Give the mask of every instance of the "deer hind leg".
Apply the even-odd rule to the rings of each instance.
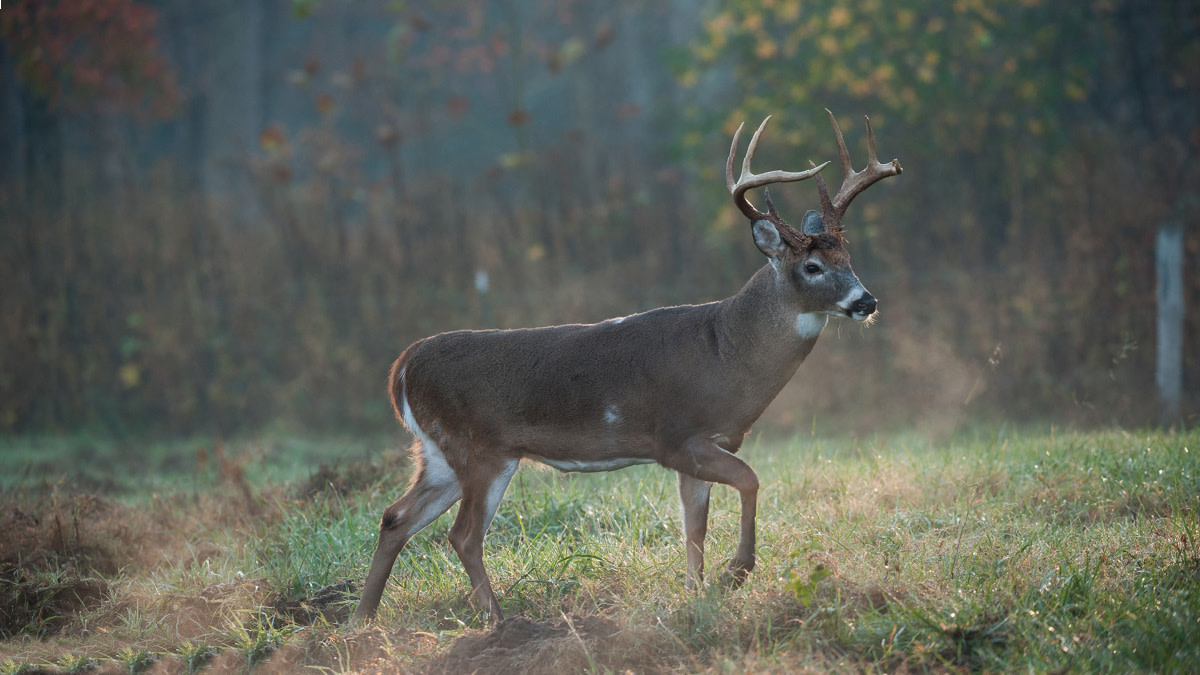
[[[421,466],[416,478],[403,496],[385,510],[381,519],[379,539],[354,618],[356,624],[375,615],[388,579],[398,555],[412,537],[449,509],[462,495],[459,481],[435,444],[426,442],[419,447]]]
[[[499,462],[471,465],[471,475],[463,480],[463,499],[456,519],[449,533],[449,540],[459,557],[470,580],[474,599],[486,614],[490,624],[494,625],[504,619],[483,562],[483,547],[484,537],[506,489],[519,463],[517,459],[506,459]]]
[[[737,489],[741,497],[740,538],[738,548],[726,574],[721,578],[724,584],[736,588],[743,583],[755,566],[755,525],[757,496],[759,481],[752,468],[709,438],[693,437],[685,442],[680,452],[668,454],[660,463],[682,474],[701,481],[720,483]],[[689,565],[692,553],[689,548]]]
[[[699,588],[703,581],[704,567],[704,550],[708,519],[711,483],[679,473],[679,494],[681,499],[687,563],[685,587],[689,589]]]

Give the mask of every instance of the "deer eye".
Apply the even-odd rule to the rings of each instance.
[[[807,263],[804,267],[805,272],[810,275],[816,275],[822,271],[819,265],[812,263]]]

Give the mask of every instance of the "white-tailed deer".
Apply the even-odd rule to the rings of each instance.
[[[469,577],[475,599],[494,623],[503,617],[483,563],[484,535],[521,459],[543,463],[563,471],[605,471],[654,462],[678,472],[686,550],[686,584],[692,588],[702,582],[711,483],[733,486],[741,495],[740,543],[728,569],[727,583],[739,585],[755,566],[755,524],[758,477],[736,454],[750,428],[812,350],[830,315],[868,321],[878,304],[852,271],[841,233],[841,219],[853,197],[876,181],[902,172],[898,161],[880,164],[868,119],[868,165],[855,173],[839,127],[830,112],[844,175],[843,185],[831,200],[819,173],[829,162],[802,172],[751,173],[750,162],[769,116],[751,138],[739,178],[734,179],[733,167],[741,126],[734,135],[726,169],[728,187],[738,208],[750,219],[754,243],[769,260],[734,297],[702,305],[668,307],[594,324],[507,330],[455,331],[420,340],[408,347],[392,365],[388,382],[396,414],[414,436],[415,474],[406,493],[383,512],[377,546],[354,620],[373,617],[398,554],[413,535],[461,500],[449,538]],[[798,232],[783,221],[766,194],[767,213],[757,210],[745,197],[751,188],[815,177],[824,214],[808,211]]]

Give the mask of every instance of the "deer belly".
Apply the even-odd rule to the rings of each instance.
[[[574,459],[553,459],[531,454],[525,456],[531,460],[547,465],[564,472],[600,472],[616,470],[635,465],[654,463],[654,459],[635,457],[618,457],[595,459],[578,458]]]

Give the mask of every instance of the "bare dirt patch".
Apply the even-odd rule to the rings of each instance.
[[[655,672],[661,668],[645,641],[611,619],[596,615],[564,615],[561,619],[547,622],[536,622],[523,617],[511,617],[489,632],[462,636],[444,653],[431,661],[422,671],[434,675],[461,673],[495,674],[519,672],[531,675],[558,675],[564,672],[582,672],[586,670],[612,670],[620,672],[630,668],[640,672]]]

